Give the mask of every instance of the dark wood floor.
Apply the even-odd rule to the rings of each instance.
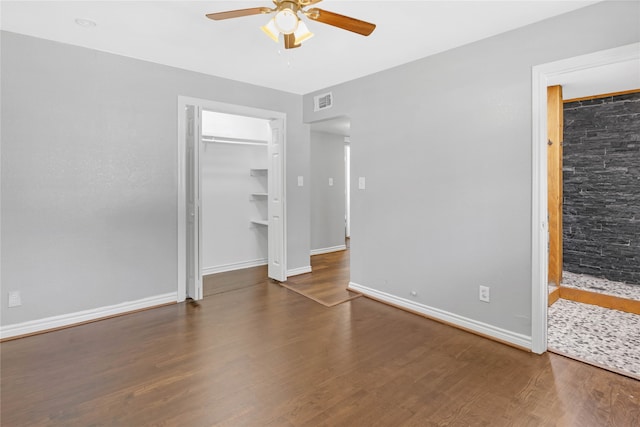
[[[267,265],[261,266],[203,276],[203,294],[205,298],[209,296],[245,288],[265,283],[268,275],[268,269]]]
[[[640,382],[552,354],[536,356],[364,298],[327,308],[265,279],[237,289],[211,295],[197,304],[177,304],[1,344],[1,426],[350,426],[640,426]]]

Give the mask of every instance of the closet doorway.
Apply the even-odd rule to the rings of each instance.
[[[286,239],[284,178],[285,122],[287,116],[283,113],[187,97],[178,98],[178,302],[189,298],[196,300],[203,298],[202,275],[226,271],[264,264],[268,264],[268,277],[280,281],[286,281]]]

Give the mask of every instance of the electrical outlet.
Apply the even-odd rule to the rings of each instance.
[[[21,306],[21,298],[20,291],[9,291],[8,296],[8,306],[9,308],[14,307]]]
[[[490,288],[487,286],[481,286],[483,285],[479,286],[479,299],[482,301],[486,302],[490,302]]]

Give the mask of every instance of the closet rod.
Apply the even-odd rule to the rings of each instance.
[[[222,143],[233,144],[256,145],[267,146],[269,141],[263,140],[250,139],[242,138],[237,138],[225,137],[209,135],[203,135],[202,142],[211,143]]]

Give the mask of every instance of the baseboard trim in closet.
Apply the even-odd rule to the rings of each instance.
[[[206,267],[202,269],[202,275],[208,275],[231,271],[254,267],[260,266],[268,264],[268,260],[263,258],[235,263],[225,264],[217,266],[210,267]]]
[[[346,245],[340,245],[336,246],[324,248],[314,249],[313,248],[310,252],[310,256],[340,251],[346,250],[347,249]]]
[[[304,274],[313,272],[312,271],[312,267],[310,266],[304,266],[306,267],[295,268],[297,269],[292,269],[287,271],[287,276],[289,277]]]

